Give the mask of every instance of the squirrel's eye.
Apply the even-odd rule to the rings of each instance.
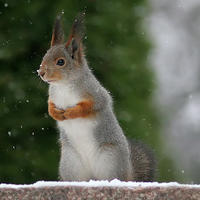
[[[56,64],[56,65],[63,66],[65,64],[65,60],[63,59],[59,59]]]

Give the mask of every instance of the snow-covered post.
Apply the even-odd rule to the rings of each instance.
[[[200,199],[200,185],[186,185],[175,183],[150,183],[128,182],[123,182],[116,180],[110,181],[112,182],[104,181],[76,182],[47,182],[41,181],[31,185],[16,185],[0,184],[0,200],[15,199],[21,199],[19,200],[32,199],[37,200],[47,199],[51,200],[52,199],[152,199],[150,200],[159,199],[163,200],[168,199],[185,199],[189,200],[196,199]]]

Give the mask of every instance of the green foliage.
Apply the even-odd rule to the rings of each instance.
[[[64,12],[63,22],[66,34],[69,34],[72,22],[78,12],[86,9],[86,17],[87,31],[86,38],[84,42],[87,48],[86,52],[90,67],[93,69],[94,73],[106,88],[110,91],[114,98],[114,102],[115,112],[127,136],[144,140],[155,148],[158,152],[162,152],[160,145],[158,120],[151,104],[151,97],[154,86],[154,76],[148,64],[148,54],[151,47],[146,37],[146,31],[142,26],[142,19],[148,12],[147,0],[111,1],[80,1],[76,0],[60,1],[38,1],[8,0],[6,1],[1,1],[0,8],[1,23],[0,24],[0,63],[1,67],[0,80],[0,90],[1,94],[0,115],[1,124],[0,131],[0,182],[13,183],[30,183],[40,180],[57,180],[57,175],[59,159],[59,154],[58,133],[56,129],[54,120],[49,117],[47,111],[47,94],[48,86],[37,77],[36,71],[39,67],[42,58],[49,47],[54,20],[57,14]],[[166,180],[160,169],[161,180]],[[173,175],[168,174],[168,180],[173,180]]]

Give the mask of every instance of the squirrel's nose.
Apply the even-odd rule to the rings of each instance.
[[[40,70],[37,70],[39,76],[43,77],[45,74],[45,72],[39,69]]]

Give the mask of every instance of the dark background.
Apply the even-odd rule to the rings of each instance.
[[[158,157],[159,167],[159,173],[157,181],[182,181],[177,175],[171,160],[167,156],[162,153],[162,143],[160,139],[159,127],[160,125],[156,107],[152,104],[152,94],[156,86],[156,79],[153,71],[149,63],[149,52],[154,47],[148,36],[148,31],[143,25],[143,18],[149,14],[150,8],[146,0],[108,1],[104,0],[100,1],[96,1],[90,0],[86,1],[68,0],[54,1],[9,0],[0,2],[0,106],[0,182],[9,183],[31,183],[41,180],[58,180],[59,147],[58,138],[59,135],[55,125],[55,121],[48,115],[47,111],[48,85],[40,80],[36,72],[46,51],[49,49],[53,25],[56,16],[63,12],[63,23],[65,32],[68,37],[73,21],[79,11],[86,10],[86,36],[84,42],[86,49],[86,54],[89,64],[98,80],[110,91],[114,99],[114,106],[117,117],[124,131],[127,136],[141,140],[150,145],[155,150]]]

